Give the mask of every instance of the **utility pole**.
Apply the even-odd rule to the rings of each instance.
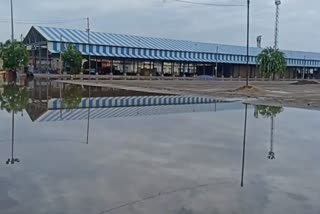
[[[60,79],[62,79],[62,71],[63,67],[62,58],[62,33],[60,36],[60,60],[59,58],[60,62]]]
[[[247,0],[247,64],[246,81],[246,85],[248,88],[249,84],[249,68],[250,70],[249,63],[249,45],[250,39],[249,35],[250,31],[250,0]]]
[[[86,29],[88,36],[87,34],[88,39],[87,37],[88,41],[87,40],[88,44],[88,64],[89,74],[90,76],[91,62],[91,58],[90,54],[91,56],[90,49],[90,19],[91,18],[87,17],[87,31]]]
[[[14,41],[14,30],[13,15],[13,0],[11,0],[11,38],[12,44]]]
[[[218,54],[219,48],[217,45],[216,50],[216,55],[215,59],[216,57],[215,61],[216,59],[215,72],[215,78],[217,78],[218,74]]]
[[[280,10],[281,0],[275,0],[276,10],[275,25],[275,38],[274,49],[277,49],[278,47],[278,43],[279,27],[279,16]]]
[[[305,79],[305,73],[306,67],[305,69],[306,65],[306,58],[304,55],[303,66],[303,72],[302,79]]]

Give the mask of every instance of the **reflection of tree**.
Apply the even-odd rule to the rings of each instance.
[[[266,118],[275,117],[275,116],[283,111],[283,109],[282,107],[272,106],[257,105],[256,107],[255,105],[255,110],[254,114],[255,118],[259,118],[259,114],[260,115],[264,118]]]
[[[81,89],[75,86],[72,86],[68,88],[63,92],[62,99],[62,103],[63,107],[67,108],[68,109],[73,109],[78,108],[79,105],[81,101],[82,96]]]
[[[21,88],[14,84],[12,85],[8,85],[4,86],[4,90],[2,94],[0,96],[0,108],[1,110],[5,110],[9,113],[12,113],[12,132],[11,153],[11,158],[10,158],[6,161],[6,165],[7,164],[11,163],[12,164],[20,162],[20,160],[19,159],[14,157],[14,117],[17,112],[23,112],[23,110],[27,108],[28,104],[29,96],[28,92],[25,88]]]
[[[259,114],[260,115],[264,118],[271,118],[271,129],[270,146],[270,150],[268,154],[268,159],[272,160],[275,159],[274,146],[274,131],[275,123],[274,119],[278,113],[279,115],[283,110],[283,108],[282,107],[270,106],[256,105],[255,108],[254,114],[255,118],[259,118]]]
[[[20,86],[14,85],[6,85],[5,84],[3,93],[0,96],[0,106],[1,110],[5,110],[9,113],[13,112],[14,113],[21,112],[25,109],[26,109],[28,104],[29,96],[27,89],[23,88],[18,87]]]

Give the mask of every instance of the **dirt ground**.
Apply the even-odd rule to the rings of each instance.
[[[249,86],[253,86],[252,89],[241,89],[241,87],[245,85],[245,82],[200,81],[120,81],[115,84],[125,86],[131,86],[149,89],[156,89],[168,91],[181,94],[203,95],[221,98],[232,98],[251,101],[256,103],[304,108],[320,110],[320,84],[293,84],[296,82],[250,82]]]
[[[231,99],[254,103],[263,104],[302,108],[320,110],[320,83],[315,81],[311,82],[298,82],[278,81],[275,82],[271,81],[264,81],[250,82],[249,85],[253,87],[249,89],[245,88],[242,88],[246,83],[242,81],[203,81],[164,80],[152,80],[154,81],[141,80],[137,81],[131,80],[126,81],[122,80],[113,81],[101,80],[99,81],[94,81],[90,82],[86,81],[86,84],[108,87],[115,87],[130,90],[148,91],[164,93],[188,95],[198,95],[214,97],[222,99]],[[82,83],[77,80],[78,85]]]

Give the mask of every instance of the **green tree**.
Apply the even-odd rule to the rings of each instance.
[[[76,86],[71,86],[71,87],[66,89],[63,94],[62,97],[62,103],[63,107],[69,109],[73,109],[78,108],[79,105],[81,101],[82,97],[81,88],[80,88]]]
[[[23,110],[27,108],[28,103],[29,99],[29,94],[26,88],[20,88],[19,86],[15,85],[6,85],[5,84],[3,93],[0,96],[0,108],[1,110],[5,110],[9,113],[15,113],[22,112]]]
[[[28,53],[25,45],[21,42],[14,41],[13,43],[9,41],[8,40],[5,44],[1,44],[0,49],[0,57],[3,61],[3,68],[7,70],[12,71],[22,68],[28,65]]]
[[[70,67],[70,69],[73,74],[77,74],[80,73],[82,66],[82,55],[80,51],[76,49],[76,48],[74,45],[68,44],[66,48],[62,54],[62,58],[66,65]]]
[[[287,63],[285,58],[285,54],[278,49],[275,49],[271,47],[270,47],[263,49],[257,58],[257,63],[259,71],[267,77],[268,77],[272,76],[274,81],[276,74],[282,74],[286,72],[287,67]]]

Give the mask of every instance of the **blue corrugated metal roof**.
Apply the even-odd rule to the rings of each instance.
[[[246,55],[246,47],[240,46],[217,44],[179,40],[147,37],[118,34],[109,33],[91,32],[90,37],[90,43],[94,45],[100,45],[116,47],[139,48],[146,49],[161,50],[208,53],[216,53],[218,48],[218,53],[221,54]],[[52,27],[36,26],[35,28],[46,40],[50,41],[83,44],[87,44],[87,35],[86,31],[79,30],[58,28]],[[305,52],[299,51],[284,51],[287,58],[296,59],[301,59],[320,60],[320,53]],[[257,56],[262,49],[257,48],[250,48],[250,56]]]
[[[82,98],[78,108],[92,108],[90,107],[99,108],[123,107],[142,106],[147,106],[170,105],[176,105],[197,104],[201,104],[216,103],[221,101],[211,98],[194,96],[134,96],[132,97],[104,97],[86,98]],[[63,104],[60,99],[52,99],[48,101],[48,109],[59,109],[63,108]]]

